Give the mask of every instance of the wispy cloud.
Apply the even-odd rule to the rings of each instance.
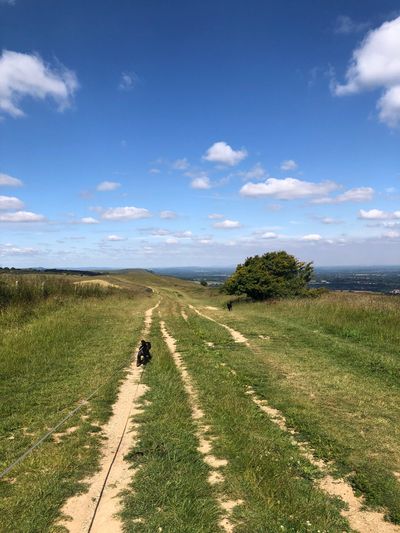
[[[147,218],[151,217],[150,211],[144,208],[139,208],[132,206],[127,206],[125,207],[121,207],[109,208],[101,213],[101,218],[107,220],[131,220]]]
[[[287,171],[295,170],[298,168],[298,164],[293,160],[286,160],[282,162],[280,168],[282,169],[280,170]]]
[[[128,71],[130,72],[122,72],[119,83],[118,88],[123,91],[129,91],[133,89],[137,84],[138,82],[138,78],[136,74],[132,71]]]
[[[97,185],[96,190],[99,191],[103,192],[110,191],[114,190],[122,186],[121,185],[119,182],[107,181],[103,181]]]
[[[92,217],[84,217],[80,219],[80,222],[83,224],[98,224],[99,222],[98,220]]]
[[[233,229],[240,228],[241,226],[240,222],[238,221],[226,219],[220,222],[213,223],[213,227],[219,229]]]
[[[349,16],[345,15],[337,16],[334,27],[334,33],[347,35],[351,34],[358,33],[365,31],[369,28],[370,24],[367,22],[357,22]]]
[[[251,168],[247,171],[243,172],[239,172],[237,173],[238,175],[243,177],[245,181],[254,180],[261,180],[265,178],[267,174],[266,170],[264,168],[261,163],[258,162]]]
[[[0,173],[0,186],[5,186],[18,187],[22,186],[22,181],[19,179],[6,174]]]
[[[36,54],[26,54],[4,50],[0,58],[0,111],[15,118],[25,116],[20,104],[26,96],[40,101],[50,97],[58,103],[58,110],[62,111],[70,106],[72,98],[79,86],[75,73],[60,64],[54,67],[47,64]]]
[[[374,189],[370,187],[360,187],[356,188],[350,189],[339,195],[335,197],[325,197],[313,199],[311,202],[315,204],[334,204],[346,202],[363,202],[372,200],[374,195]]]
[[[172,164],[172,168],[176,170],[184,170],[188,169],[190,165],[189,164],[188,160],[185,158],[181,158],[183,159],[178,159],[173,162]]]
[[[176,212],[169,210],[165,210],[160,212],[160,218],[165,219],[174,219],[178,216]]]

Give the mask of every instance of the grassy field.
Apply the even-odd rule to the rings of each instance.
[[[223,531],[223,500],[240,501],[229,516],[236,533],[319,532],[337,533],[352,530],[341,512],[345,504],[322,491],[317,483],[323,474],[301,451],[289,434],[258,408],[248,393],[248,386],[286,417],[287,425],[296,431],[297,439],[308,441],[316,456],[329,462],[329,470],[335,475],[346,478],[370,508],[382,510],[391,522],[400,524],[400,359],[398,349],[400,338],[400,299],[370,294],[329,293],[319,298],[265,303],[234,302],[231,314],[225,308],[226,298],[215,291],[188,282],[137,272],[110,275],[106,280],[122,288],[94,294],[56,293],[35,300],[31,306],[15,301],[7,305],[0,316],[2,335],[0,342],[0,448],[1,468],[8,464],[98,385],[107,383],[91,401],[61,430],[63,435],[48,440],[0,483],[0,531],[7,533],[56,531],[60,510],[67,497],[83,489],[82,480],[98,466],[102,441],[98,428],[109,418],[124,366],[137,343],[143,323],[144,310],[161,301],[152,325],[153,360],[142,376],[149,389],[142,399],[143,413],[137,417],[138,439],[127,458],[135,475],[124,494],[121,516],[126,532],[210,533]],[[195,387],[214,455],[225,460],[220,483],[209,484],[210,468],[198,444],[199,422],[193,419],[191,400],[160,331],[160,320],[164,321]],[[222,323],[244,334],[249,345],[235,343]],[[216,321],[197,315],[190,305]]]
[[[105,384],[91,402],[65,424],[59,432],[68,434],[49,439],[18,466],[0,484],[0,532],[21,533],[49,531],[58,516],[61,505],[68,496],[81,489],[79,482],[97,467],[101,442],[98,427],[108,419],[116,396],[117,386],[124,373],[130,355],[135,348],[142,326],[144,309],[149,306],[148,292],[137,291],[97,294],[93,290],[82,299],[79,294],[54,291],[51,297],[39,298],[29,305],[19,302],[9,305],[0,315],[1,338],[0,343],[0,469],[5,468],[43,434],[100,385]]]

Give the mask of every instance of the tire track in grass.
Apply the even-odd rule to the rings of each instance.
[[[180,353],[176,351],[176,341],[169,333],[166,328],[164,320],[160,324],[162,334],[170,352],[179,371],[190,402],[193,418],[197,423],[197,436],[199,444],[198,450],[203,456],[203,460],[210,468],[210,472],[208,480],[211,485],[224,482],[224,476],[220,469],[228,465],[227,459],[219,459],[212,454],[212,443],[213,439],[208,435],[210,427],[201,422],[204,418],[204,413],[201,408],[197,392],[193,384],[191,377],[184,364]],[[230,500],[225,496],[219,497],[219,504],[224,515],[220,522],[221,528],[228,533],[234,532],[234,526],[230,519],[234,508],[238,505],[242,504],[243,500]]]
[[[122,523],[116,515],[120,510],[119,493],[128,486],[132,473],[129,469],[129,463],[125,461],[124,457],[132,446],[137,436],[137,431],[133,428],[129,429],[129,423],[132,416],[140,413],[139,399],[146,391],[146,386],[140,383],[141,371],[133,360],[126,377],[120,387],[117,400],[113,407],[113,414],[103,430],[105,439],[99,471],[86,481],[89,486],[88,491],[69,499],[62,509],[62,513],[68,517],[59,524],[66,528],[70,533],[118,533],[122,531]],[[148,335],[151,325],[153,312],[159,304],[147,310],[145,314],[143,336]]]
[[[356,531],[360,533],[400,533],[400,526],[390,523],[385,520],[384,513],[365,509],[365,502],[363,497],[356,496],[350,484],[343,479],[337,479],[332,477],[329,473],[329,465],[314,455],[314,451],[308,442],[297,440],[297,432],[293,429],[288,427],[286,420],[282,413],[278,410],[270,406],[267,401],[259,398],[251,387],[248,387],[246,392],[252,400],[282,431],[290,433],[292,443],[298,447],[305,458],[322,472],[323,477],[317,481],[318,486],[325,492],[331,496],[341,498],[346,504],[348,509],[344,509],[340,512],[349,522],[351,527]],[[258,352],[250,344],[248,340],[243,334],[203,313],[193,306],[188,306],[200,316],[209,320],[226,329],[231,335],[235,342],[242,342],[254,352]]]

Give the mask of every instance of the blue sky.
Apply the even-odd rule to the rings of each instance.
[[[318,265],[400,264],[400,12],[397,1],[339,0],[335,2],[293,1],[128,1],[0,0],[0,266],[69,266],[150,267],[191,265],[210,266],[233,265],[251,255],[281,248]]]

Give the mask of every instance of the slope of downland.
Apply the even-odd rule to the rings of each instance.
[[[143,286],[140,290],[121,291],[98,298],[55,297],[34,306],[12,306],[4,311],[0,318],[3,333],[0,343],[0,452],[2,469],[10,464],[33,443],[100,385],[105,384],[90,402],[86,405],[60,429],[58,434],[48,439],[0,482],[0,530],[5,533],[26,533],[53,530],[63,503],[68,497],[83,489],[82,481],[98,468],[102,443],[101,427],[109,417],[124,370],[136,345],[143,322],[144,309],[150,306],[148,294]]]
[[[400,360],[398,354],[398,346],[400,339],[400,300],[386,296],[363,294],[329,294],[318,300],[299,300],[265,303],[237,303],[232,313],[228,313],[223,306],[225,299],[215,293],[212,298],[196,298],[197,302],[210,316],[246,334],[250,342],[252,356],[230,361],[235,371],[243,376],[260,397],[265,399],[284,414],[289,424],[309,441],[319,457],[332,462],[333,469],[347,478],[357,492],[364,495],[368,505],[382,510],[390,520],[400,524],[400,379]],[[219,308],[213,311],[205,306]]]

